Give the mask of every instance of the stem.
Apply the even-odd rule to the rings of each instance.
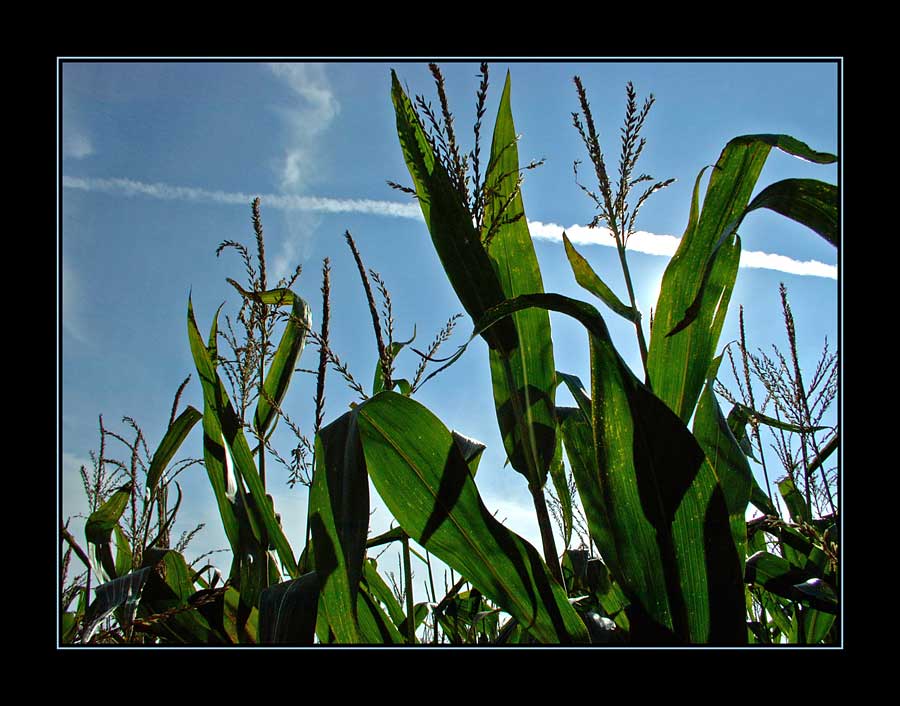
[[[403,553],[404,569],[406,588],[405,593],[407,613],[407,637],[409,644],[415,644],[415,622],[413,592],[410,551],[409,546],[409,537],[404,533],[402,542],[403,544]]]
[[[637,313],[636,320],[634,323],[643,367],[645,374],[645,383],[649,388],[651,385],[647,362],[648,354],[648,350],[641,323],[641,317],[637,305],[629,269],[627,263],[624,241],[616,236],[617,248],[623,272],[631,307]]]

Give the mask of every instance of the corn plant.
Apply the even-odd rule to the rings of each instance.
[[[719,340],[741,253],[740,225],[753,210],[765,207],[805,224],[837,247],[836,188],[821,181],[788,179],[768,186],[750,200],[772,147],[818,164],[837,160],[787,135],[747,135],[729,141],[711,170],[704,198],[700,200],[701,172],[694,186],[687,229],[665,273],[652,327],[645,328],[627,269],[627,244],[645,200],[670,184],[636,172],[653,96],[638,107],[637,92],[628,84],[618,177],[610,178],[584,85],[575,78],[579,111],[572,118],[587,150],[598,186],[579,185],[599,209],[593,225],[605,225],[615,239],[628,297],[619,298],[566,238],[565,248],[576,281],[607,309],[633,323],[643,369],[639,378],[621,358],[599,310],[591,303],[545,291],[520,192],[525,167],[520,166],[508,73],[485,161],[479,144],[489,82],[486,62],[476,97],[473,149],[461,149],[439,67],[430,64],[438,95],[438,110],[422,97],[410,98],[393,71],[391,91],[399,143],[413,186],[392,185],[416,197],[438,257],[473,327],[469,342],[479,337],[487,343],[495,411],[506,458],[530,491],[541,536],[540,550],[493,517],[476,484],[484,445],[449,428],[414,396],[421,385],[465,354],[468,342],[427,377],[424,372],[458,320],[454,316],[424,352],[412,348],[413,339],[395,342],[390,296],[383,278],[366,267],[350,233],[345,233],[371,315],[377,360],[371,387],[361,385],[329,346],[331,268],[325,261],[321,328],[314,332],[310,307],[293,289],[294,279],[268,288],[258,201],[253,206],[257,267],[246,248],[227,242],[242,253],[249,278],[246,287],[230,280],[244,302],[244,344],[228,328],[233,357],[219,355],[218,311],[205,338],[188,302],[188,338],[203,392],[203,456],[233,558],[225,592],[204,586],[182,600],[204,600],[202,629],[170,635],[188,642],[303,644],[476,644],[739,645],[781,639],[814,642],[832,638],[837,602],[835,529],[810,516],[808,499],[787,482],[780,486],[792,524],[771,513],[755,524],[745,522],[750,503],[774,510],[749,468],[746,423],[762,419],[751,404],[726,417],[715,394]],[[306,541],[296,554],[284,534],[264,480],[267,441],[276,420],[288,420],[281,404],[308,338],[319,347],[313,442],[298,477],[309,488]],[[558,371],[554,362],[550,310],[572,317],[586,329],[590,363],[586,387],[576,371]],[[361,398],[336,418],[326,419],[324,387],[329,364]],[[370,480],[396,522],[390,531],[372,538],[369,533]],[[568,543],[579,517],[589,546],[558,552],[551,528],[555,516]],[[385,574],[373,552],[390,543],[400,548],[399,575]],[[427,601],[415,602],[412,558],[428,569]],[[442,598],[435,590],[431,556],[451,567]],[[403,378],[395,365],[404,349],[420,354],[414,374]],[[273,350],[273,316],[289,309],[279,343]],[[577,406],[557,406],[557,386],[566,384]],[[818,468],[806,454],[802,472]],[[378,312],[372,280],[384,306]],[[255,401],[253,423],[245,419]]]

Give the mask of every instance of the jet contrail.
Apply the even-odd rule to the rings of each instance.
[[[257,195],[248,193],[215,191],[193,187],[185,187],[158,182],[149,183],[123,178],[86,178],[63,176],[63,188],[130,196],[140,195],[158,199],[234,205],[248,205]],[[353,213],[422,220],[422,214],[418,204],[365,199],[344,199],[308,196],[268,194],[259,196],[265,207],[278,209],[330,213]],[[762,268],[800,275],[837,279],[837,266],[815,261],[800,261],[781,255],[749,250],[742,252],[740,266],[747,268]],[[534,238],[561,242],[564,230],[574,244],[614,246],[614,241],[606,229],[574,225],[568,228],[529,220],[529,229]],[[638,231],[628,241],[628,249],[646,254],[672,256],[675,252],[681,239],[674,236]]]

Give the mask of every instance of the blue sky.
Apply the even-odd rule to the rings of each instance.
[[[221,303],[233,315],[239,303],[225,277],[243,280],[242,264],[233,250],[214,255],[223,239],[254,243],[249,201],[260,195],[271,281],[303,265],[296,292],[309,301],[318,327],[322,258],[330,257],[332,268],[332,345],[358,380],[369,386],[377,356],[363,289],[342,233],[351,230],[365,262],[383,276],[392,296],[397,341],[417,332],[416,343],[425,347],[450,316],[463,310],[442,271],[415,203],[385,182],[411,182],[399,148],[390,96],[391,67],[410,90],[438,103],[426,62],[123,62],[74,60],[61,62],[61,201],[62,511],[64,517],[86,511],[77,470],[98,447],[98,414],[108,428],[127,435],[123,415],[141,424],[152,452],[164,432],[176,388],[193,370],[185,324],[189,293],[202,332]],[[570,118],[579,107],[572,76],[583,78],[610,168],[616,163],[627,81],[632,81],[641,100],[651,92],[657,98],[643,132],[648,142],[638,168],[658,179],[678,179],[643,206],[628,258],[638,300],[646,318],[668,258],[658,253],[684,232],[694,180],[732,137],[752,133],[787,133],[822,151],[839,152],[838,64],[830,61],[493,62],[482,149],[487,150],[504,78],[509,68],[521,162],[545,158],[545,165],[527,172],[522,191],[546,290],[591,300],[574,282],[559,237],[563,227],[602,278],[624,299],[627,295],[612,240],[580,228],[594,217],[592,204],[575,183],[571,164],[588,159]],[[741,229],[744,255],[720,347],[737,336],[737,305],[744,305],[750,347],[786,346],[777,287],[785,282],[799,331],[801,363],[811,369],[827,336],[832,351],[838,345],[838,253],[815,233],[770,212],[750,214]],[[486,348],[479,339],[458,363],[424,386],[417,397],[449,426],[488,445],[477,480],[487,506],[539,546],[525,480],[504,465],[493,408]],[[186,498],[175,533],[207,523],[186,554],[227,547],[204,470],[196,466],[179,476]],[[478,63],[441,62],[459,141],[471,149]],[[287,473],[270,465],[268,484],[297,554],[302,548],[307,492],[287,485]],[[588,378],[586,335],[577,324],[552,316],[556,368]],[[756,189],[783,178],[806,177],[837,183],[838,166],[812,165],[773,150]],[[299,374],[284,405],[305,432],[312,433],[314,379]],[[640,364],[633,328],[601,308],[619,350],[636,370]],[[337,374],[328,373],[326,421],[341,415],[355,398]],[[195,374],[181,401],[202,410],[201,388]],[[466,341],[472,324],[463,317],[445,352]],[[411,376],[418,361],[409,351],[398,358],[398,375]],[[180,456],[201,457],[201,437],[193,432]],[[386,529],[390,518],[379,502],[372,530]],[[315,367],[315,349],[309,346],[300,366]],[[589,164],[579,170],[580,179],[591,187]]]

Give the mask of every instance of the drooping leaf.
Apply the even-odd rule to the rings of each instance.
[[[321,580],[321,599],[330,625],[339,643],[353,643],[361,640],[356,621],[357,593],[363,570],[369,518],[369,496],[366,460],[363,455],[358,430],[357,410],[351,410],[319,431],[316,438],[316,463],[309,500],[309,518],[313,551],[313,564]]]
[[[102,505],[89,516],[85,526],[85,535],[89,545],[88,549],[98,561],[108,580],[114,579],[118,576],[110,545],[113,531],[126,508],[132,492],[132,483],[128,482],[113,492],[106,502]]]
[[[383,392],[358,406],[360,433],[370,477],[389,510],[412,539],[466,577],[496,604],[518,619],[542,642],[582,642],[587,640],[586,630],[567,600],[563,589],[552,578],[538,551],[495,519],[482,502],[467,465],[449,430],[427,409],[413,400],[390,392]]]
[[[126,536],[118,522],[113,528],[115,536],[116,549],[115,566],[115,574],[120,577],[124,576],[130,572],[132,567],[132,553],[130,545]]]
[[[264,644],[312,644],[315,632],[320,584],[316,572],[310,572],[298,578],[271,586],[262,591],[259,610],[259,643]]]
[[[279,523],[256,468],[250,448],[243,433],[240,421],[210,358],[208,350],[200,337],[194,317],[192,306],[189,300],[188,315],[188,331],[191,350],[202,384],[204,400],[204,455],[227,535],[234,551],[240,552],[239,528],[228,483],[229,474],[233,475],[239,495],[243,493],[243,483],[248,489],[253,504],[245,502],[246,516],[255,536],[265,548],[272,542],[285,569],[292,578],[298,578],[298,568],[290,546]]]
[[[585,258],[576,250],[564,232],[563,240],[567,256],[578,284],[604,302],[608,307],[628,321],[635,322],[639,316],[633,307],[624,304],[598,276]]]
[[[656,643],[672,641],[738,644],[745,641],[744,600],[740,562],[731,533],[727,506],[716,476],[690,431],[631,371],[615,350],[602,317],[592,305],[555,294],[525,295],[496,306],[476,325],[475,334],[516,309],[537,306],[569,315],[583,324],[589,333],[591,364],[591,422],[596,468],[578,489],[586,507],[593,497],[603,497],[610,533],[595,538],[602,556],[607,560],[631,603],[629,616],[633,637]],[[612,567],[614,556],[619,570]]]
[[[366,586],[362,584],[357,594],[357,605],[356,612],[358,616],[360,643],[373,645],[394,644],[403,644],[407,641],[378,603],[370,594]]]
[[[745,214],[759,208],[767,208],[809,227],[833,245],[838,248],[839,223],[838,218],[838,190],[836,186],[819,180],[809,179],[785,179],[768,186],[753,199],[746,209]]]
[[[204,616],[197,609],[184,609],[191,605],[190,599],[197,591],[191,577],[192,573],[181,553],[168,549],[161,550],[151,549],[144,552],[143,567],[152,567],[148,574],[139,606],[139,617],[146,618],[160,615],[172,611],[176,611],[167,619],[154,621],[149,628],[150,632],[176,642],[191,644],[207,644],[221,641]]]
[[[677,250],[664,275],[648,352],[648,369],[653,391],[686,422],[690,419],[704,383],[705,375],[714,356],[727,303],[735,282],[721,259],[732,260],[734,255],[726,256],[736,242],[733,232],[746,209],[762,168],[772,147],[813,162],[825,164],[837,161],[834,155],[816,152],[794,138],[784,135],[746,135],[731,140],[723,150],[712,172],[701,211],[698,205],[700,176],[695,185],[688,225]],[[680,332],[669,336],[678,325]]]
[[[312,316],[310,306],[301,298],[293,294],[291,304],[291,312],[265,377],[263,389],[265,394],[260,395],[254,417],[254,427],[261,436],[265,436],[270,427],[285,396],[305,343],[307,334],[312,324]],[[268,293],[262,293],[263,298]]]
[[[195,424],[202,418],[202,414],[192,406],[188,406],[178,417],[167,430],[152,458],[147,474],[146,488],[150,490],[151,496],[151,502],[157,492],[159,482],[165,469]]]

